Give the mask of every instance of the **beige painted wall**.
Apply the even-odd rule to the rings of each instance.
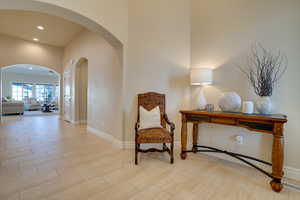
[[[29,42],[24,40],[18,39],[4,35],[0,35],[0,67],[3,67],[16,64],[33,64],[47,67],[52,69],[59,73],[61,72],[62,61],[63,53],[63,48],[56,47],[48,45],[41,44],[33,42]]]
[[[299,131],[300,127],[299,122],[299,114],[300,84],[299,80],[300,68],[299,69],[300,59],[299,55],[300,49],[300,24],[299,20],[300,16],[300,1],[296,0],[288,0],[284,1],[278,0],[254,0],[250,1],[246,0],[192,0],[191,8],[192,36],[191,47],[192,51],[191,67],[200,67],[213,66],[217,68],[214,73],[214,84],[204,89],[208,102],[216,105],[222,92],[229,91],[236,91],[242,96],[243,100],[255,100],[256,96],[253,94],[252,89],[243,76],[235,66],[236,63],[244,63],[246,54],[251,44],[256,41],[261,43],[268,48],[276,49],[280,48],[288,56],[289,62],[289,67],[285,75],[275,89],[272,99],[275,108],[274,112],[287,114],[289,122],[286,127],[285,133],[286,137],[285,142],[285,165],[291,167],[300,169],[300,162],[299,157],[300,151],[299,144],[300,138]],[[248,131],[224,126],[211,125],[200,129],[200,136],[199,140],[201,144],[211,145],[259,157],[266,160],[270,160],[272,140],[271,135],[261,134],[252,134]],[[237,145],[232,136],[242,133],[245,137],[245,145]],[[192,95],[197,91],[194,89]]]
[[[178,111],[183,108],[188,108],[189,104],[189,85],[188,72],[190,57],[190,33],[189,10],[189,2],[180,0],[129,0],[129,45],[128,60],[125,78],[125,88],[126,99],[124,105],[126,120],[126,133],[125,140],[133,142],[134,134],[134,125],[136,121],[137,103],[137,94],[150,91],[154,91],[166,94],[167,112],[171,121],[176,122],[176,138],[178,139],[180,127],[180,116]]]
[[[64,68],[70,67],[70,60],[74,60],[73,68],[79,60],[84,57],[88,60],[88,121],[88,126],[103,132],[110,134],[115,137],[118,137],[122,132],[122,85],[123,79],[122,68],[118,52],[107,42],[99,34],[88,31],[83,31],[78,37],[74,38],[70,44],[65,48],[64,55]]]

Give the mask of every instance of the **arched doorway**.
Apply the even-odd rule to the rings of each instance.
[[[80,58],[74,66],[71,66],[65,69],[63,75],[63,85],[64,99],[63,103],[64,111],[64,120],[71,122],[75,124],[87,124],[88,114],[88,59],[84,58]]]
[[[124,128],[123,121],[123,102],[122,104],[123,98],[122,92],[123,86],[123,74],[124,68],[123,68],[125,55],[124,50],[123,42],[126,43],[127,39],[127,25],[126,20],[124,20],[124,23],[113,23],[116,21],[122,21],[122,15],[123,14],[119,15],[118,9],[113,8],[111,4],[104,3],[102,10],[107,6],[114,11],[112,12],[103,12],[103,20],[101,15],[95,16],[89,14],[77,9],[72,8],[73,4],[72,2],[70,6],[66,5],[61,5],[60,2],[54,3],[47,3],[39,1],[34,0],[18,1],[6,0],[2,0],[0,6],[0,10],[22,10],[38,12],[44,13],[55,16],[64,18],[73,22],[79,24],[95,33],[100,33],[103,38],[111,45],[118,54],[116,58],[117,61],[121,67],[117,70],[119,75],[118,80],[121,84],[117,87],[119,96],[113,99],[117,99],[121,102],[118,102],[117,112],[110,112],[113,113],[118,113],[117,122],[119,124],[117,129],[112,131],[118,138],[122,138]],[[95,113],[92,118],[94,118],[93,124],[100,124],[98,117]],[[74,66],[73,60],[68,60],[67,63],[71,63],[70,66]],[[118,25],[109,26],[112,24],[120,24],[120,28]],[[62,68],[61,71],[62,72],[67,68]],[[96,104],[91,104],[94,106],[100,107]],[[95,82],[91,81],[93,87]],[[116,118],[116,116],[109,116],[112,118]],[[64,94],[61,103],[63,104]],[[102,126],[99,126],[98,129],[102,129]],[[111,101],[106,101],[111,105]],[[110,126],[116,127],[114,124]],[[93,21],[92,19],[96,20],[97,22]],[[91,99],[95,99],[92,96]],[[110,132],[113,129],[109,129]],[[83,13],[84,15],[78,14]],[[126,19],[124,16],[123,19]],[[63,82],[60,83],[63,85]],[[109,134],[113,134],[109,132]],[[72,11],[75,10],[76,12]],[[103,24],[104,26],[100,25]]]
[[[7,66],[2,68],[1,73],[2,81],[1,79],[2,101],[2,113],[5,117],[5,115],[19,114],[23,115],[24,114],[28,116],[33,115],[39,115],[49,113],[55,114],[59,114],[60,101],[60,74],[52,69],[42,66],[35,65],[31,64],[17,64],[15,65]]]
[[[86,124],[87,123],[88,111],[88,60],[85,58],[81,58],[77,63],[75,66],[75,117],[76,123],[82,124]]]

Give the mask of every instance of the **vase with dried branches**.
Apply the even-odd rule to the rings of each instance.
[[[272,106],[270,98],[273,92],[275,86],[283,75],[287,68],[288,64],[288,60],[285,54],[280,51],[275,52],[270,50],[268,50],[258,43],[252,45],[250,53],[248,57],[247,64],[239,67],[241,71],[245,74],[253,88],[255,93],[261,98],[256,102],[256,108],[259,113],[264,114],[268,114],[271,112]]]

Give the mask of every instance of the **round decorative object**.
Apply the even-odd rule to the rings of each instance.
[[[232,112],[236,111],[241,107],[241,103],[242,101],[240,96],[235,92],[226,92],[228,93],[224,93],[222,97],[220,98],[219,102],[219,106],[222,111],[227,112]]]
[[[261,114],[270,114],[272,109],[272,103],[270,99],[270,97],[260,97],[260,99],[256,101],[256,110]]]

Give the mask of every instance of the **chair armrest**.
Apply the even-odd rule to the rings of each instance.
[[[140,126],[139,122],[136,122],[135,126],[135,130],[137,133]]]
[[[169,121],[167,114],[164,114],[163,117],[166,123],[170,126],[171,132],[172,134],[174,132],[175,128],[175,124]]]

